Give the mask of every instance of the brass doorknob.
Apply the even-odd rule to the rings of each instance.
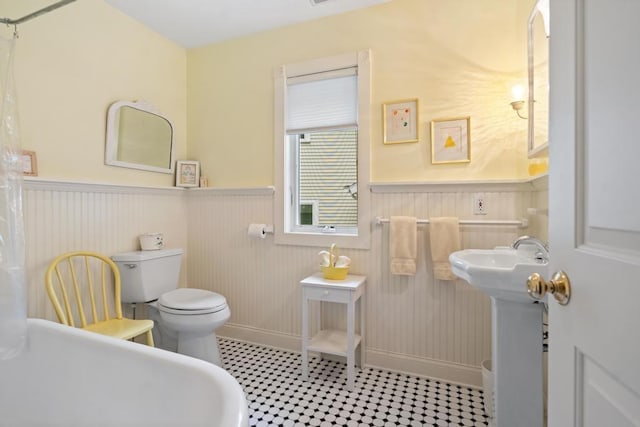
[[[565,305],[569,302],[571,294],[571,288],[569,279],[565,272],[559,271],[554,274],[549,282],[547,282],[537,273],[532,274],[527,281],[527,288],[529,296],[534,299],[539,300],[543,299],[547,292],[552,294],[559,304]]]

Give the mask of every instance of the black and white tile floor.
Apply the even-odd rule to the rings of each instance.
[[[303,382],[300,377],[300,354],[219,338],[219,343],[225,369],[234,376],[244,389],[249,407],[249,425],[256,426],[488,426],[488,418],[484,415],[482,391],[428,379],[370,368],[361,371],[357,369],[356,388],[352,393],[345,389],[346,376],[344,363],[310,358],[310,373],[308,382]]]

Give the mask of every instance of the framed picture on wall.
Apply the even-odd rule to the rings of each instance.
[[[465,163],[470,162],[470,117],[461,117],[457,118],[436,119],[431,122],[431,164]]]
[[[386,144],[416,142],[419,140],[418,133],[418,98],[390,102],[383,104],[383,143]]]
[[[181,187],[199,187],[200,169],[200,165],[198,161],[184,160],[186,161],[176,161],[176,186]]]
[[[38,176],[37,165],[37,159],[35,151],[26,150],[22,150],[22,154],[23,176]]]

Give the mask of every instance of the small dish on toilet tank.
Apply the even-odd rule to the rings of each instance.
[[[162,233],[146,233],[139,236],[141,250],[158,250],[164,248],[164,238]]]

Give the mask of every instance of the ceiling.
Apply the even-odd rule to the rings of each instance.
[[[103,0],[109,4],[168,38],[186,48],[192,48],[250,34],[337,14],[386,2],[392,0],[324,0],[315,5],[309,0],[134,0]]]

